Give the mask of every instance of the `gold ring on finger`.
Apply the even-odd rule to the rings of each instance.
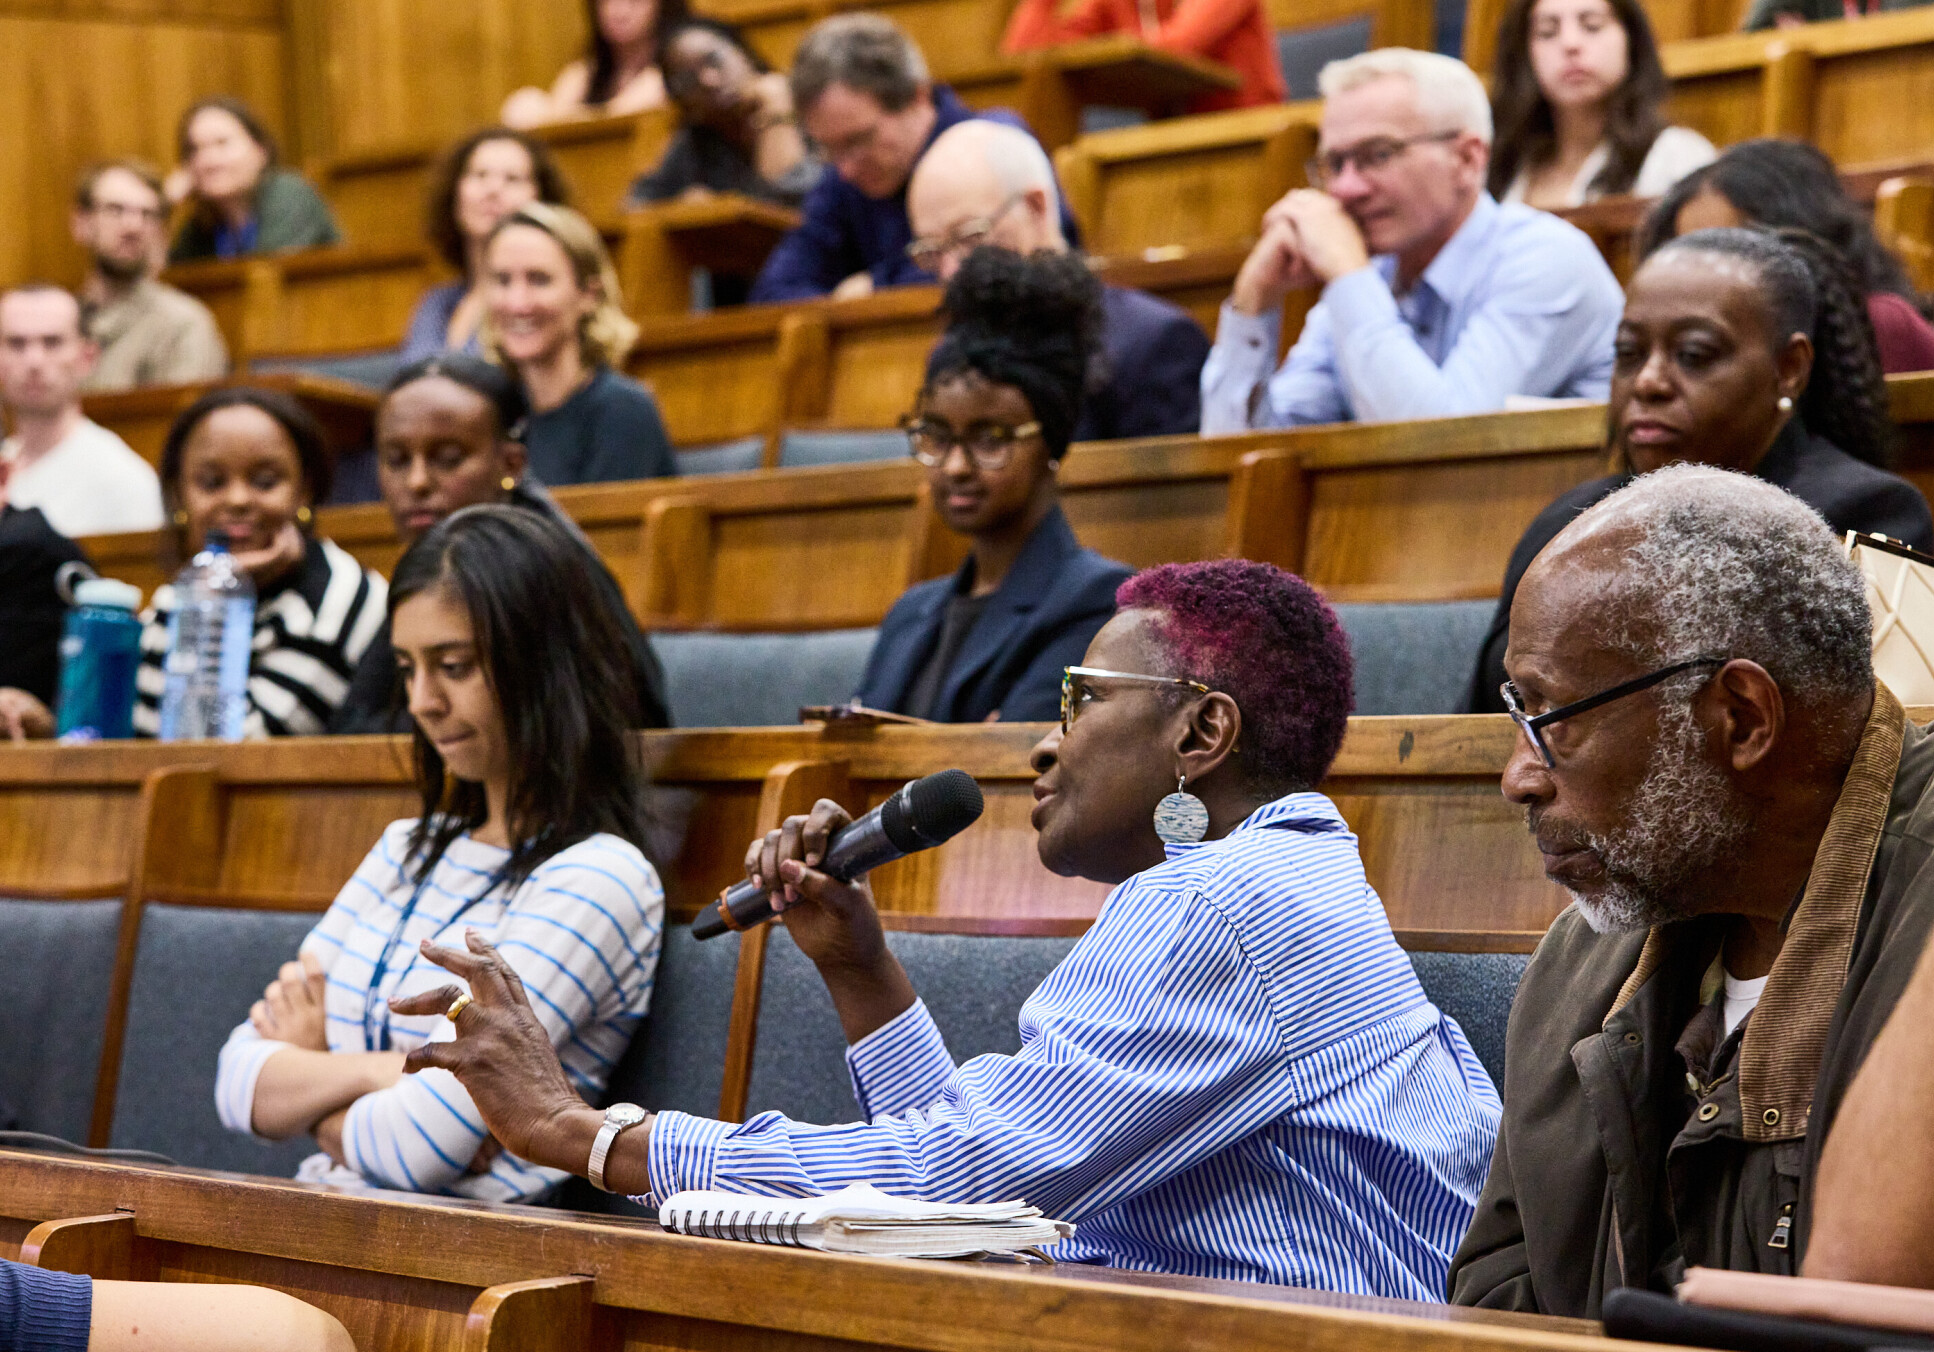
[[[454,1023],[458,1017],[472,1002],[472,995],[466,992],[459,995],[450,1005],[446,1012],[446,1018]]]

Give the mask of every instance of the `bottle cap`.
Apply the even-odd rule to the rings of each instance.
[[[221,528],[210,528],[204,535],[203,551],[207,552],[222,553],[230,552],[230,543],[227,531]]]
[[[139,610],[142,600],[142,592],[137,586],[111,578],[94,578],[78,583],[73,590],[76,605],[113,607],[135,612]]]

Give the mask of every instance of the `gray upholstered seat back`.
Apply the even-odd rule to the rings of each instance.
[[[982,1054],[1015,1052],[1019,1048],[1018,1009],[1076,943],[1073,937],[967,936],[891,931],[886,938],[931,1012],[958,1063]],[[845,1040],[823,985],[811,963],[783,931],[775,932],[768,950],[747,1116],[774,1109],[798,1120],[819,1123],[849,1122],[859,1118],[844,1060]]]
[[[214,1093],[218,1055],[228,1036],[320,917],[315,913],[151,905],[145,907],[136,955],[110,1145],[158,1152],[186,1165],[286,1177],[317,1147],[308,1135],[273,1144],[224,1130],[216,1113]]]
[[[674,725],[683,727],[790,725],[796,723],[801,705],[837,703],[849,699],[858,685],[877,632],[873,628],[778,634],[654,633],[650,639],[663,666]]]
[[[1409,955],[1426,994],[1444,1012],[1457,1021],[1496,1085],[1503,1084],[1507,1022],[1515,993],[1528,961],[1528,955],[1489,953],[1417,953]]]
[[[1332,61],[1345,59],[1368,50],[1372,44],[1372,18],[1367,14],[1336,22],[1277,30],[1276,37],[1279,59],[1291,99],[1310,99],[1318,96],[1317,79],[1323,66]]]
[[[1341,604],[1336,609],[1355,658],[1356,713],[1364,715],[1448,714],[1461,711],[1477,653],[1495,609],[1494,601]]]
[[[702,943],[692,939],[687,924],[667,925],[649,1011],[608,1081],[604,1102],[633,1102],[654,1111],[675,1110],[709,1118],[718,1115],[740,940],[730,933]],[[553,1201],[565,1209],[639,1215],[644,1213],[624,1199],[595,1191],[581,1178],[567,1182]]]
[[[52,1135],[84,1144],[90,1122],[121,913],[119,899],[92,901],[0,900],[0,955],[8,975],[4,1017],[0,1017],[0,1126]]]
[[[680,449],[676,457],[680,476],[703,476],[754,471],[761,468],[765,439],[756,435],[713,444]]]
[[[779,458],[779,467],[786,468],[865,462],[898,460],[910,456],[906,435],[898,430],[852,430],[854,431],[788,432],[783,437]]]

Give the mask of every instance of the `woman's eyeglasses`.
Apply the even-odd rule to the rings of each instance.
[[[1042,432],[1041,424],[1036,421],[1012,427],[996,423],[977,423],[958,433],[946,424],[910,414],[900,424],[908,439],[912,456],[930,469],[944,463],[954,446],[959,446],[980,469],[998,470],[1007,464],[1017,443]]]
[[[1555,768],[1557,763],[1543,736],[1543,729],[1553,724],[1640,692],[1683,672],[1704,666],[1721,667],[1731,658],[1704,657],[1671,665],[1536,716],[1528,715],[1520,692],[1514,682],[1506,680],[1500,688],[1506,710],[1540,756],[1546,768]]]
[[[1111,680],[1181,687],[1203,695],[1211,692],[1208,686],[1196,680],[1117,671],[1081,666],[1064,667],[1060,712],[1061,727],[1064,737],[1071,731],[1088,692],[1089,683],[1096,680]]]

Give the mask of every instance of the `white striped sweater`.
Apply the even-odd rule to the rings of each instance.
[[[509,852],[462,835],[452,843],[419,892],[402,867],[412,820],[393,822],[301,946],[327,969],[327,1035],[330,1051],[410,1050],[428,1040],[452,1038],[455,1029],[442,1015],[392,1015],[387,1000],[461,981],[420,956],[420,940],[461,947],[465,929],[477,928],[515,969],[573,1084],[595,1101],[649,1005],[662,936],[664,898],[658,875],[634,845],[604,833],[572,845],[541,864],[514,893],[492,883]],[[355,1101],[344,1120],[343,1145],[347,1165],[374,1186],[504,1201],[536,1199],[566,1176],[502,1154],[484,1175],[465,1173],[486,1135],[481,1118],[463,1087],[447,1072],[431,1069]],[[287,1044],[262,1040],[245,1018],[221,1051],[215,1097],[220,1119],[229,1130],[250,1132],[257,1078],[264,1063]]]

